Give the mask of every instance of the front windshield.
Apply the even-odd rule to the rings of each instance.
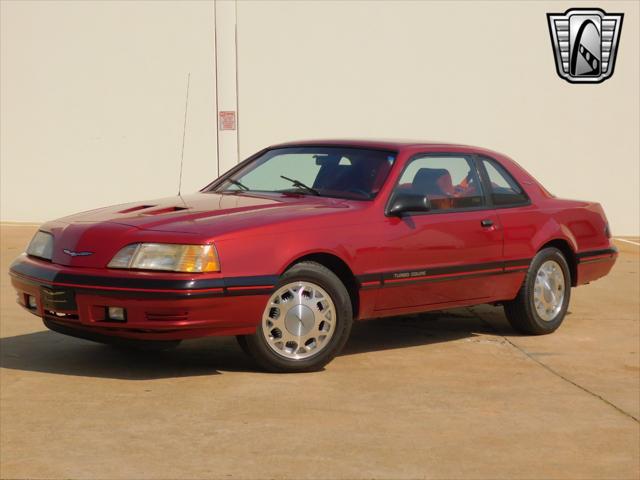
[[[232,192],[289,193],[325,196],[361,200],[368,200],[374,198],[382,186],[395,160],[395,152],[341,147],[290,147],[269,150],[226,179],[215,188],[217,193]]]

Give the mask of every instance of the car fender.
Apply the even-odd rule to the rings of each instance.
[[[537,230],[531,241],[532,255],[533,257],[544,245],[557,240],[565,241],[570,247],[574,254],[577,250],[577,242],[574,235],[568,227],[560,222],[552,216]]]
[[[277,274],[281,275],[294,264],[299,260],[303,258],[315,255],[330,255],[339,259],[353,272],[353,267],[345,248],[340,248],[344,251],[329,250],[329,249],[312,248],[297,253],[297,254],[289,256],[285,262],[282,265]]]
[[[322,247],[317,245],[318,241],[316,233],[302,231],[295,235],[277,235],[273,234],[253,236],[242,240],[236,239],[226,239],[215,243],[219,252],[223,276],[239,276],[262,275],[279,276],[297,260],[310,255],[319,254],[331,255],[341,260],[353,271],[353,256],[347,247],[335,241],[326,242]]]

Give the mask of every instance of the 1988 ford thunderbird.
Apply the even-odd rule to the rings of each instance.
[[[520,332],[533,335],[551,333],[563,322],[572,288],[600,278],[610,271],[617,256],[602,207],[598,203],[557,199],[511,159],[495,152],[469,146],[408,142],[342,140],[297,142],[272,146],[251,157],[195,194],[109,207],[69,216],[43,225],[9,271],[21,305],[44,320],[46,327],[61,333],[99,341],[151,347],[171,347],[183,339],[213,335],[236,335],[242,347],[266,370],[295,372],[319,369],[339,353],[348,338],[354,319],[365,319],[488,303],[502,304],[509,322]]]

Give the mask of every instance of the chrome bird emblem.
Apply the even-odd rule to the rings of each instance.
[[[64,253],[73,257],[82,256],[89,256],[93,254],[95,252],[86,251],[82,251],[78,252],[69,250],[67,249],[63,249],[63,251]]]

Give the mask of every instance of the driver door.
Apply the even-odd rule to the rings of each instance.
[[[428,196],[431,206],[429,211],[395,217],[385,217],[380,244],[384,246],[380,259],[385,286],[379,290],[376,302],[376,310],[390,310],[430,305],[447,305],[468,302],[480,302],[491,297],[494,290],[492,277],[501,273],[503,241],[499,220],[494,210],[487,206],[475,160],[472,156],[457,154],[428,154],[415,156],[406,166],[395,189]]]

